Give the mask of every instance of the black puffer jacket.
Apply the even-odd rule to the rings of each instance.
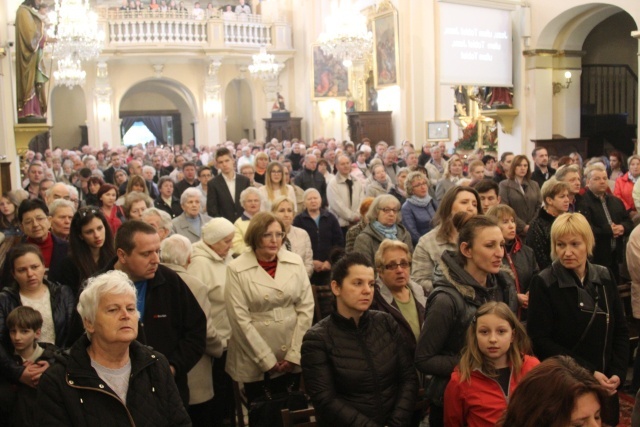
[[[552,262],[550,253],[551,249],[551,237],[550,239],[551,228],[556,217],[555,217],[550,214],[543,208],[541,208],[536,218],[530,223],[530,227],[527,233],[526,240],[526,245],[530,247],[533,250],[538,267],[542,270],[550,266]]]
[[[6,325],[6,318],[12,310],[22,305],[18,289],[16,283],[15,285],[4,288],[0,293],[0,374],[8,380],[12,382],[17,382],[24,371],[24,367],[16,365],[11,355],[14,352]],[[75,308],[75,298],[73,292],[69,287],[45,280],[44,282],[49,290],[52,314],[56,339],[55,345],[61,348],[67,348],[70,324]]]
[[[39,426],[128,426],[191,426],[190,419],[183,405],[166,358],[159,353],[133,340],[130,345],[131,372],[125,405],[107,384],[100,378],[92,367],[87,351],[90,342],[85,335],[74,344],[69,353],[60,355],[56,363],[42,375],[38,389]]]
[[[417,377],[407,347],[404,342],[396,321],[388,314],[375,311],[367,311],[362,316],[358,324],[336,313],[324,319],[307,331],[304,337],[301,352],[301,361],[306,391],[311,396],[319,426],[404,426],[409,424],[414,409],[417,390]]]
[[[441,277],[434,280],[434,290],[430,295],[427,302],[424,324],[416,347],[415,363],[418,370],[425,374],[437,376],[441,378],[445,385],[458,362],[460,358],[460,353],[465,343],[466,332],[473,316],[478,308],[483,304],[490,301],[505,302],[508,306],[512,300],[509,286],[503,274],[487,276],[487,286],[483,287],[463,268],[452,251],[444,251],[439,268]],[[437,396],[429,396],[435,400]]]

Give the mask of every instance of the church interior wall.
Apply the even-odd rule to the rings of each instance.
[[[87,115],[85,94],[82,88],[77,86],[70,89],[65,86],[58,86],[53,89],[51,94],[50,101],[51,118],[52,122],[51,137],[53,147],[59,147],[63,149],[76,147],[80,145],[82,140],[80,126],[87,124]]]

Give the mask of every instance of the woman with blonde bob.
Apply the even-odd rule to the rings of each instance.
[[[501,420],[496,425],[500,427],[533,427],[602,426],[601,411],[604,412],[607,398],[606,392],[588,370],[584,369],[571,358],[567,356],[556,356],[546,360],[529,372],[519,385],[511,397],[506,412]]]
[[[313,252],[310,238],[305,230],[292,225],[295,214],[295,203],[292,198],[280,196],[275,199],[271,207],[271,211],[284,223],[286,236],[284,244],[287,249],[292,252],[299,255],[303,260],[306,269],[309,276],[313,275]]]
[[[452,427],[461,426],[476,427],[494,425],[500,418],[507,406],[508,400],[518,385],[519,381],[532,369],[540,363],[535,357],[531,356],[531,346],[525,330],[512,311],[506,304],[498,302],[488,302],[478,309],[467,332],[466,346],[462,354],[460,362],[454,371],[445,392],[445,425]]]
[[[617,390],[626,376],[629,350],[629,334],[615,279],[607,268],[590,263],[587,258],[592,254],[595,242],[591,226],[583,215],[576,213],[565,213],[556,218],[551,229],[551,252],[553,263],[534,278],[530,287],[528,332],[533,344],[535,354],[542,359],[558,355],[571,355],[580,365],[589,370],[609,395],[610,411],[603,414],[603,421],[610,425],[617,425],[619,417]]]

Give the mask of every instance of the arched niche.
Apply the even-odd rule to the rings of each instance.
[[[70,89],[65,86],[56,86],[51,93],[50,108],[53,128],[51,129],[52,147],[59,147],[63,149],[76,147],[80,146],[83,140],[82,126],[86,126],[87,117],[86,110],[86,102],[84,90],[79,86],[75,86]]]
[[[152,115],[156,114],[167,115],[179,115],[180,121],[178,128],[173,128],[174,134],[181,134],[179,139],[174,138],[172,142],[185,143],[194,138],[197,113],[197,105],[192,93],[181,83],[170,79],[162,78],[155,78],[139,82],[128,89],[120,101],[118,109],[120,119],[124,115],[139,113],[139,115]]]
[[[240,141],[240,139],[245,138],[252,140],[255,138],[255,122],[253,114],[253,99],[250,85],[243,79],[235,79],[230,81],[226,88],[224,98],[226,125],[226,136],[227,140],[236,141]]]

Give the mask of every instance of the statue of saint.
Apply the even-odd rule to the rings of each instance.
[[[43,121],[47,110],[46,94],[44,85],[49,79],[44,66],[43,55],[43,49],[46,41],[45,28],[45,18],[38,11],[41,0],[25,0],[19,7],[16,13],[15,25],[16,29],[16,71],[17,105],[19,122],[38,121]]]
[[[272,107],[272,111],[287,111],[285,105],[284,98],[278,91],[277,95],[277,99],[274,103]]]

